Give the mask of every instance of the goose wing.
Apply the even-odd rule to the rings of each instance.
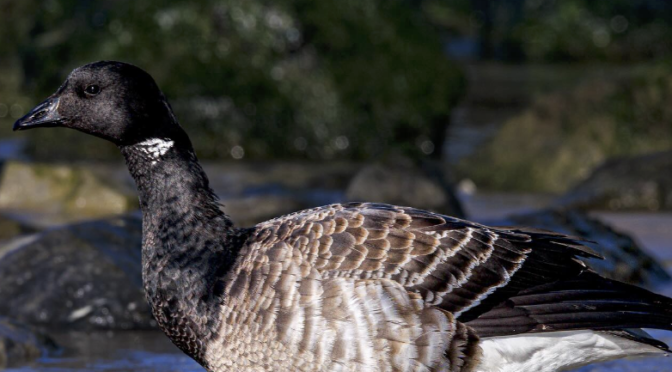
[[[322,278],[383,279],[394,281],[409,291],[420,295],[425,305],[441,308],[466,321],[474,319],[519,291],[565,278],[573,278],[588,268],[577,257],[601,257],[576,238],[539,230],[504,229],[492,228],[464,220],[417,209],[372,203],[348,203],[331,205],[290,214],[258,225],[255,239],[270,247],[280,242],[293,247],[304,255],[306,263],[320,273]]]
[[[614,329],[639,327],[644,319],[654,319],[645,324],[667,329],[672,322],[672,301],[639,288],[607,280],[592,272],[579,258],[600,258],[579,239],[546,231],[516,228],[494,228],[426,211],[382,204],[351,203],[331,205],[302,211],[258,224],[240,251],[240,259],[226,283],[225,298],[230,298],[224,316],[237,320],[231,324],[254,322],[294,355],[310,355],[313,370],[331,370],[345,366],[342,370],[377,371],[378,365],[406,371],[470,371],[479,358],[478,338],[522,333],[572,329]],[[581,302],[593,299],[587,307]],[[241,338],[249,331],[241,330]]]

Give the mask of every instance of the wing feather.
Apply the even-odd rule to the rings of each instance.
[[[357,279],[384,278],[396,281],[409,292],[420,294],[427,306],[436,306],[454,314],[464,321],[474,319],[521,290],[574,276],[586,269],[585,265],[574,257],[600,257],[578,238],[539,230],[525,230],[518,228],[491,228],[471,222],[418,209],[371,203],[349,203],[332,205],[299,212],[266,222],[257,227],[258,231],[273,230],[277,239],[298,242],[301,250],[314,260],[314,267],[325,277],[353,278]]]

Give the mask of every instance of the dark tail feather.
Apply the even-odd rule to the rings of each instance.
[[[638,287],[606,279],[591,271],[587,271],[572,279],[539,286],[521,292],[473,320],[466,323],[482,338],[527,333],[586,329],[601,330],[625,330],[631,328],[650,328],[672,330],[672,299],[659,295]],[[665,349],[664,343],[657,347]]]

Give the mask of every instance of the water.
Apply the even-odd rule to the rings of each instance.
[[[25,145],[25,139],[19,138],[12,138],[8,139],[0,139],[0,160],[19,159],[25,159],[23,152]]]
[[[656,213],[636,212],[628,213],[606,212],[593,212],[592,215],[606,222],[619,231],[630,234],[649,252],[661,262],[669,268],[672,268],[672,231],[669,230],[672,225],[672,213]]]
[[[117,372],[204,372],[203,368],[179,350],[160,331],[127,331],[125,332],[106,332],[57,334],[52,336],[59,345],[64,345],[64,349],[50,355],[46,355],[30,364],[5,370],[5,372],[81,372],[94,371]]]

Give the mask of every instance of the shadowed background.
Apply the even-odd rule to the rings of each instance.
[[[0,320],[0,365],[15,371],[46,371],[54,365],[65,370],[146,371],[195,371],[200,369],[178,353],[156,329],[142,294],[139,266],[140,231],[135,190],[115,146],[66,129],[11,133],[12,123],[57,89],[73,68],[95,60],[121,60],[147,69],[167,96],[211,177],[212,185],[235,222],[247,226],[298,209],[347,200],[379,201],[418,207],[489,223],[531,225],[586,237],[600,243],[607,261],[593,263],[603,274],[669,293],[672,258],[672,104],[672,3],[661,0],[620,0],[604,2],[581,0],[417,0],[353,1],[263,0],[163,1],[0,0]],[[618,362],[581,371],[660,371],[665,362],[658,359],[640,362]]]

